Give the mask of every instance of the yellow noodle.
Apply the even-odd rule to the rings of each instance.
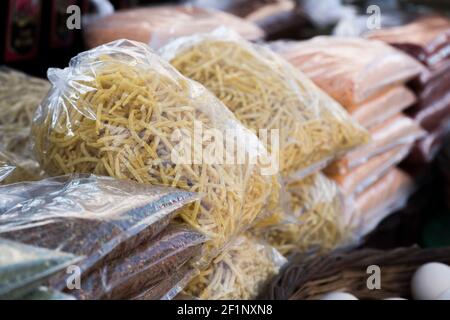
[[[211,252],[205,255],[205,262],[215,256],[220,248],[233,237],[248,228],[265,207],[276,185],[271,183],[272,177],[264,177],[255,166],[248,164],[204,164],[174,163],[170,154],[176,142],[171,141],[173,132],[179,128],[194,136],[194,121],[202,122],[203,130],[216,129],[223,131],[231,125],[239,127],[239,123],[220,101],[202,87],[176,73],[171,66],[155,56],[147,60],[120,56],[109,52],[100,59],[95,49],[80,64],[85,66],[82,80],[76,79],[65,79],[64,96],[71,97],[70,101],[54,99],[42,105],[41,117],[37,119],[33,129],[36,140],[36,149],[45,170],[52,175],[70,172],[91,172],[102,175],[110,175],[120,179],[130,179],[145,183],[173,186],[202,193],[203,198],[182,211],[180,216],[185,222],[212,238],[207,245]],[[144,45],[133,44],[140,57],[152,55]],[[91,89],[85,93],[77,92],[77,98],[72,93],[76,92],[75,84]],[[249,136],[237,138],[240,145],[251,136],[246,132]],[[201,140],[201,149],[207,147],[207,141]],[[139,59],[134,65],[128,59]],[[113,84],[117,85],[114,91],[110,90]],[[242,145],[248,153],[253,151]]]
[[[285,259],[273,248],[260,242],[251,236],[245,235],[239,237],[218,256],[213,261],[208,268],[200,272],[188,285],[185,290],[185,294],[202,299],[216,300],[219,299],[255,299],[263,285],[272,277],[276,275]]]
[[[210,34],[202,36],[197,35],[166,47],[162,52],[170,58],[172,64],[182,73],[206,86],[234,112],[237,118],[256,133],[261,129],[280,129],[280,169],[284,176],[299,172],[305,172],[309,168],[319,163],[323,164],[327,160],[343,152],[367,142],[369,136],[366,131],[355,123],[339,104],[326,95],[308,79],[277,55],[261,47],[255,47],[242,39]]]

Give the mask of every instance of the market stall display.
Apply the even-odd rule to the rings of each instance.
[[[33,128],[38,158],[44,170],[51,175],[78,172],[90,172],[148,184],[171,186],[203,194],[202,199],[195,202],[180,214],[180,218],[209,237],[209,248],[212,254],[204,256],[205,263],[216,254],[231,238],[249,227],[258,215],[271,206],[272,194],[278,186],[272,176],[265,175],[256,164],[260,159],[264,162],[267,152],[256,136],[241,125],[222,103],[201,85],[179,74],[173,67],[151,51],[147,45],[136,42],[121,40],[85,52],[72,59],[68,69],[48,71],[54,87],[38,110]]]

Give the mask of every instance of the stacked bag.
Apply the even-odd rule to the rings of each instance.
[[[218,29],[211,33],[177,39],[160,50],[163,57],[170,61],[180,72],[204,85],[224,103],[246,127],[255,132],[271,153],[271,159],[278,163],[281,192],[279,208],[274,208],[271,215],[263,217],[257,221],[250,231],[252,235],[269,243],[285,255],[298,251],[318,249],[329,250],[342,243],[346,237],[346,230],[340,223],[342,208],[341,198],[334,184],[330,184],[320,171],[331,161],[338,156],[367,142],[369,134],[353,120],[338,103],[323,92],[302,73],[293,69],[289,63],[268,48],[247,42],[236,34],[226,29]],[[275,130],[280,138],[274,140],[271,135]]]
[[[446,135],[450,130],[450,53],[448,49],[450,45],[450,19],[439,16],[421,18],[407,25],[380,30],[366,35],[369,39],[376,39],[393,45],[421,62],[424,67],[420,75],[411,82],[410,86],[415,92],[418,98],[417,104],[407,110],[407,114],[414,119],[427,131],[427,135],[417,142],[411,155],[408,159],[408,167],[417,169],[432,161],[438,152]]]
[[[401,113],[416,102],[415,94],[406,87],[406,83],[422,72],[424,68],[413,59],[397,50],[379,41],[351,38],[327,37],[318,37],[304,42],[274,42],[271,46],[314,81],[321,88],[344,106],[354,118],[370,132],[372,140],[369,144],[352,151],[331,164],[325,170],[326,175],[338,184],[340,190],[345,198],[346,206],[344,217],[344,224],[349,226],[356,240],[360,239],[376,227],[379,221],[405,204],[408,197],[413,190],[413,183],[410,177],[396,167],[409,153],[415,141],[423,137],[424,132],[416,122]]]

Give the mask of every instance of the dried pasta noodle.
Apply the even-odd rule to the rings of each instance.
[[[8,68],[2,67],[0,70],[0,146],[3,150],[19,154],[27,157],[30,153],[26,147],[28,139],[34,111],[50,89],[50,85],[48,81],[26,75]]]
[[[63,71],[53,90],[38,112],[39,116],[33,128],[36,139],[36,149],[45,170],[53,175],[74,172],[91,172],[123,179],[130,179],[143,183],[177,187],[202,194],[203,198],[182,211],[180,215],[184,221],[210,238],[208,246],[213,252],[249,225],[263,209],[270,194],[272,185],[251,164],[189,164],[172,162],[171,154],[176,143],[170,139],[176,128],[193,136],[195,120],[201,122],[204,130],[215,128],[223,131],[228,128],[241,128],[239,124],[228,110],[211,94],[201,86],[180,75],[172,67],[150,51],[146,45],[135,42],[122,40],[85,52],[72,60],[69,69]],[[237,147],[242,147],[245,140],[259,142],[255,136],[242,128],[242,135],[237,137]],[[244,150],[249,157],[255,152],[248,147]],[[203,256],[206,260],[216,256],[216,252]],[[62,90],[57,84],[64,80],[65,85]],[[207,143],[202,141],[202,151]]]
[[[256,233],[260,235],[279,251],[284,255],[289,255],[295,252],[304,252],[311,250],[328,251],[344,243],[347,236],[347,231],[340,218],[344,209],[342,197],[336,184],[321,173],[316,173],[304,179],[290,182],[286,187],[285,210],[288,217],[285,222],[265,229],[256,230]]]
[[[255,299],[262,285],[272,277],[276,275],[283,264],[285,260],[275,249],[258,241],[255,238],[243,235],[238,238],[217,257],[209,267],[194,278],[187,286],[184,293],[190,296],[202,299],[215,300],[234,300]]]
[[[161,50],[162,54],[182,73],[206,86],[227,106],[244,125],[258,133],[260,129],[280,129],[280,169],[283,175],[293,174],[306,175],[337,154],[366,142],[368,138],[368,134],[349,117],[338,103],[331,99],[303,75],[274,53],[265,48],[253,45],[226,30],[218,29],[214,33],[178,39]],[[266,146],[270,150],[270,142]]]

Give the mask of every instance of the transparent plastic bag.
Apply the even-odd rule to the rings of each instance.
[[[370,129],[370,131],[372,138],[372,142],[366,145],[348,153],[340,159],[336,161],[326,168],[326,173],[330,175],[345,174],[357,167],[365,163],[371,158],[400,145],[411,144],[423,137],[426,133],[415,121],[403,115],[399,114],[391,118],[387,121]]]
[[[156,286],[178,270],[201,251],[201,246],[206,240],[205,236],[188,228],[173,223],[154,238],[144,242],[127,254],[116,259],[107,261],[88,274],[82,276],[81,289],[68,291],[79,299],[126,299],[134,297],[144,289]],[[165,296],[168,292],[155,290],[152,294],[153,299],[158,299]]]
[[[398,169],[394,168],[354,199],[350,201],[350,205],[351,219],[348,224],[351,225],[353,235],[357,240],[360,239],[375,229],[379,222],[392,213],[399,210],[405,206],[408,199],[415,189],[414,181],[405,173]]]
[[[389,169],[398,164],[408,155],[413,145],[409,144],[410,145],[401,145],[369,159],[366,163],[361,165],[342,175],[338,174],[328,176],[338,184],[339,188],[343,194],[347,195],[358,194],[364,191],[369,186],[375,182],[381,177],[385,175]]]
[[[380,124],[411,106],[417,101],[416,97],[412,91],[404,86],[395,86],[386,90],[370,99],[357,106],[350,108],[349,112],[355,120],[365,128],[370,128]]]
[[[290,255],[296,252],[306,252],[312,250],[324,252],[333,249],[342,244],[347,236],[345,226],[341,224],[341,215],[343,214],[344,206],[343,198],[336,184],[321,173],[317,173],[300,180],[292,181],[284,187],[282,200],[284,210],[282,218],[278,224],[251,230],[255,235],[265,240],[273,246],[281,253],[286,256]]]
[[[47,287],[41,286],[28,294],[20,298],[22,300],[77,300],[72,296]]]
[[[41,179],[44,175],[39,165],[36,161],[32,160],[23,159],[11,153],[0,150],[0,185],[8,184],[25,181],[32,181]]]
[[[286,42],[272,45],[273,47],[296,67],[312,79],[317,85],[347,108],[360,104],[389,87],[404,83],[420,74],[425,69],[418,61],[398,50],[380,41],[357,38],[332,37],[322,36],[307,41],[297,42]]]
[[[371,32],[366,35],[367,38],[380,40],[393,45],[412,55],[423,63],[429,65],[433,65],[442,61],[450,56],[450,19],[443,16],[427,16],[429,17],[420,18],[409,24],[396,27],[383,29]]]
[[[199,270],[191,265],[188,264],[170,274],[170,277],[167,277],[162,281],[152,286],[146,288],[141,292],[132,298],[132,300],[171,300],[175,298],[187,285],[199,272]],[[160,296],[162,292],[164,295]]]
[[[185,290],[185,294],[204,300],[236,300],[255,299],[261,289],[270,278],[276,275],[282,266],[286,263],[286,259],[272,247],[248,235],[242,235],[229,245],[211,264],[206,270],[200,272],[187,286]]]
[[[0,149],[5,151],[14,153],[24,158],[29,158],[32,153],[29,144],[29,137],[34,111],[50,89],[50,83],[45,80],[33,77],[6,67],[0,67]]]
[[[300,178],[319,170],[331,159],[341,153],[367,142],[368,138],[367,132],[352,120],[342,107],[319,89],[303,74],[294,70],[287,62],[267,48],[249,43],[230,30],[220,28],[209,34],[203,34],[178,39],[161,49],[162,55],[185,75],[203,84],[215,94],[227,107],[231,109],[239,120],[250,129],[257,133],[274,158],[279,158],[280,171],[284,177],[289,176]],[[273,133],[279,133],[278,144],[271,140]]]
[[[71,254],[23,244],[21,243],[0,238],[0,299],[15,299],[23,296],[37,288],[51,276],[69,266],[78,262],[82,258]]]
[[[211,255],[204,254],[205,261],[214,256],[227,241],[247,228],[266,207],[277,187],[270,175],[257,164],[261,159],[264,163],[268,153],[256,136],[244,127],[222,103],[201,85],[181,75],[167,62],[152,52],[146,44],[124,40],[120,40],[82,53],[71,60],[69,67],[63,70],[50,69],[48,74],[53,84],[53,89],[37,111],[33,129],[38,157],[44,170],[51,175],[75,172],[89,172],[156,185],[170,186],[201,193],[203,198],[188,207],[179,215],[185,222],[208,236]]]
[[[89,49],[115,40],[124,39],[139,41],[150,45],[152,48],[157,49],[177,37],[189,35],[201,32],[208,32],[223,25],[233,29],[247,39],[252,40],[256,40],[264,37],[264,32],[254,24],[238,17],[227,13],[211,9],[207,9],[189,6],[167,5],[121,11],[94,21],[85,27],[85,41]]]
[[[197,194],[175,189],[157,187],[106,177],[99,177],[91,175],[75,175],[54,178],[33,182],[16,184],[0,187],[0,237],[36,246],[68,252],[86,257],[76,265],[84,272],[94,267],[105,259],[112,259],[127,253],[143,241],[153,237],[164,229],[183,207],[198,199]],[[66,274],[52,277],[50,284],[57,289],[65,288]]]

